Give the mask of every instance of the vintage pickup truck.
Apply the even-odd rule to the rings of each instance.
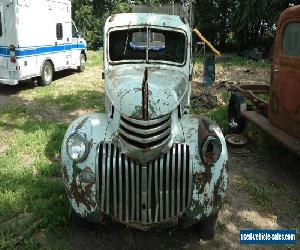
[[[211,239],[214,234],[218,213],[222,205],[227,185],[228,174],[227,163],[228,158],[226,144],[222,133],[218,126],[204,117],[192,117],[189,113],[193,64],[192,55],[192,31],[188,19],[177,15],[130,13],[113,15],[107,19],[104,30],[104,76],[106,113],[97,113],[85,115],[74,121],[67,130],[62,146],[62,162],[63,176],[70,203],[75,214],[92,222],[101,223],[108,220],[117,222],[145,230],[155,227],[181,225],[185,226],[197,224],[202,239]]]

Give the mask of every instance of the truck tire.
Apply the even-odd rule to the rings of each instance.
[[[229,101],[228,112],[228,131],[231,133],[236,133],[238,134],[243,132],[245,128],[246,122],[246,120],[242,117],[241,112],[241,107],[242,105],[246,105],[244,96],[240,93],[236,92],[233,92]]]
[[[78,72],[84,72],[86,63],[86,58],[84,54],[82,52],[80,55],[80,66],[78,66]]]
[[[42,68],[41,75],[38,79],[38,84],[41,86],[46,86],[51,84],[53,79],[54,69],[52,63],[49,61],[45,61]]]
[[[201,240],[205,241],[212,240],[214,237],[216,229],[217,222],[218,216],[218,211],[217,213],[210,216],[201,221],[197,224],[196,223],[196,227],[199,231]]]

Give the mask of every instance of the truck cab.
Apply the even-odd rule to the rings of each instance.
[[[285,131],[291,135],[297,137],[300,141],[300,5],[290,8],[289,8],[282,13],[278,22],[274,49],[273,62],[271,72],[270,98],[269,115],[270,122],[275,126]]]
[[[73,122],[67,131],[62,146],[62,166],[66,189],[74,213],[78,216],[94,222],[101,223],[107,219],[133,227],[145,230],[166,225],[172,226],[197,224],[201,229],[201,238],[208,239],[213,237],[218,214],[224,199],[228,179],[227,166],[228,155],[225,141],[222,132],[216,124],[203,116],[195,117],[189,115],[192,75],[192,30],[186,18],[176,15],[137,13],[116,14],[107,19],[104,29],[104,64],[103,75],[104,79],[106,114],[99,113],[84,115]]]

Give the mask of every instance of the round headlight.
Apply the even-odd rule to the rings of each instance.
[[[72,160],[76,162],[80,162],[84,160],[86,157],[88,153],[88,147],[87,142],[85,136],[77,133],[73,133],[75,134],[71,134],[67,140],[66,149],[67,147],[67,152],[69,156]]]
[[[219,139],[213,136],[209,136],[203,144],[202,149],[202,158],[205,163],[209,165],[211,165],[218,161],[220,157],[222,151],[222,147],[221,143]]]

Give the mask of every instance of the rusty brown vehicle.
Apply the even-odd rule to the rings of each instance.
[[[300,5],[286,9],[281,15],[278,22],[274,50],[270,81],[270,85],[255,84],[243,85],[239,86],[230,84],[231,96],[228,109],[228,117],[229,131],[236,133],[241,133],[244,129],[247,120],[258,126],[277,140],[298,156],[300,155]],[[266,94],[269,96],[268,101],[258,96],[258,94]]]

